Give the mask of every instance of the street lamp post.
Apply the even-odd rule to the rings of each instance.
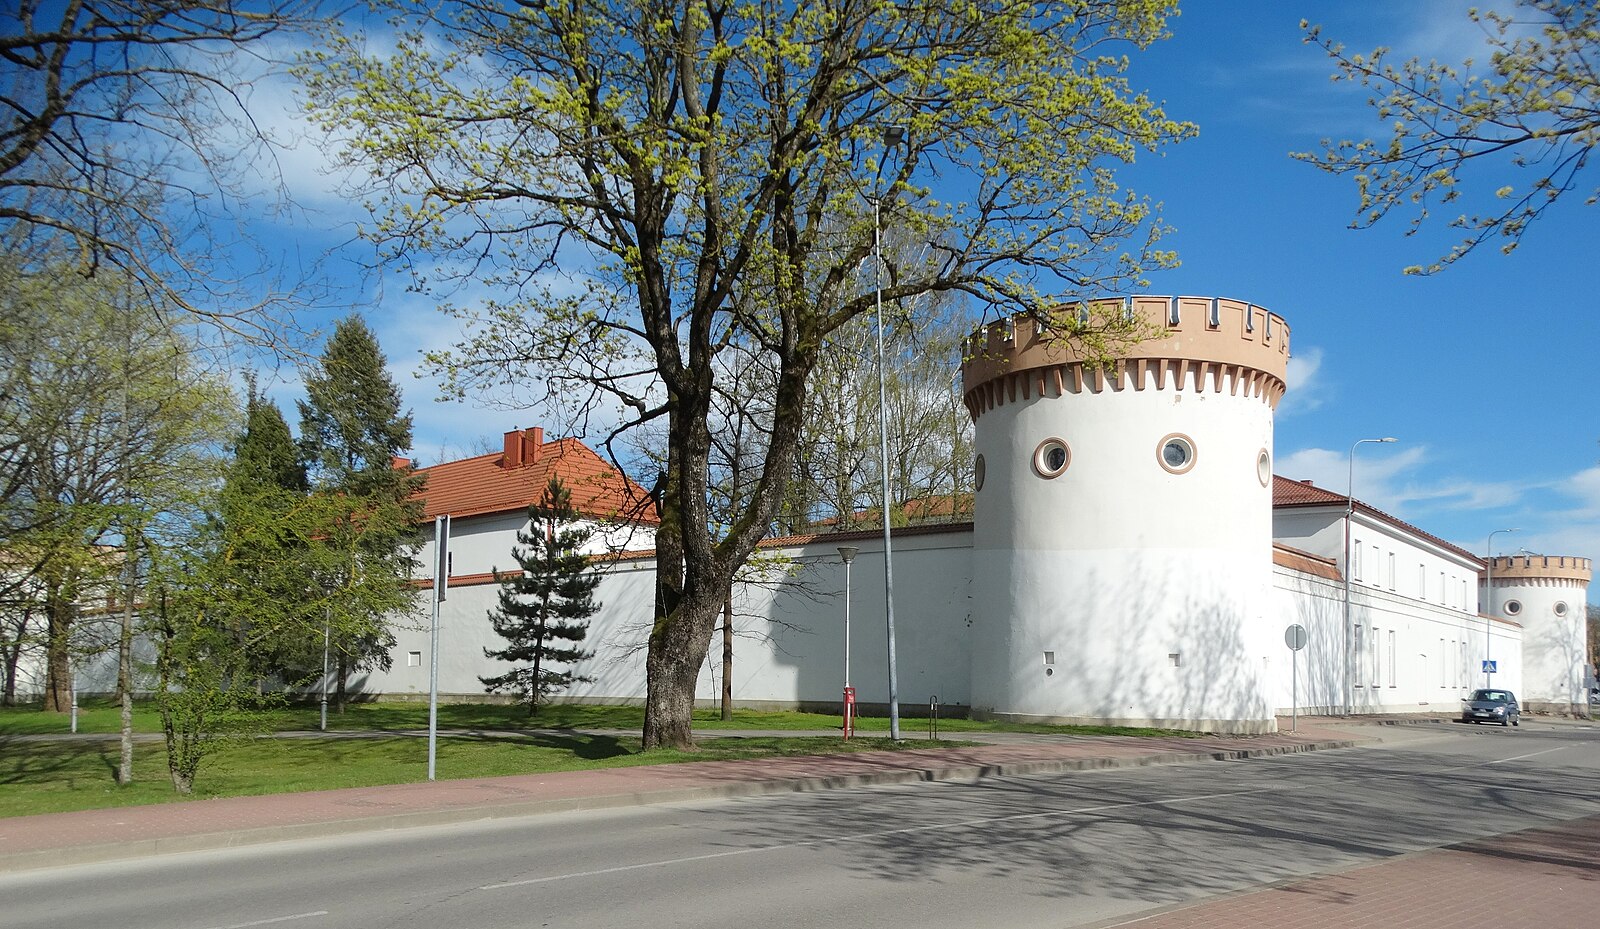
[[[1353,689],[1354,671],[1352,649],[1351,587],[1352,563],[1352,527],[1354,500],[1353,495],[1353,474],[1356,449],[1363,443],[1394,443],[1398,439],[1392,437],[1366,438],[1358,440],[1351,446],[1347,476],[1346,512],[1344,522],[1344,568],[1343,572],[1344,642],[1343,652],[1344,664],[1344,716],[1350,716],[1353,710]]]
[[[851,564],[859,550],[859,546],[841,545],[838,550],[845,567],[845,589],[843,643],[843,666],[844,694],[842,705],[843,729],[846,739],[851,735],[854,709],[852,688],[850,682],[851,574]]]
[[[888,687],[890,723],[890,739],[900,740],[899,711],[897,688],[896,650],[891,539],[889,456],[884,345],[884,323],[882,297],[883,275],[881,197],[874,193],[873,204],[878,381],[879,395],[882,502],[882,523],[884,544]],[[884,129],[883,137],[886,149],[897,147],[905,140],[905,128],[900,126],[889,126]]]
[[[1485,648],[1483,665],[1486,687],[1491,686],[1490,655],[1490,648],[1492,633],[1493,599],[1492,586],[1492,567],[1493,563],[1492,544],[1493,537],[1498,534],[1521,531],[1517,528],[1496,529],[1490,533],[1486,542],[1486,607],[1484,611],[1485,617]]]

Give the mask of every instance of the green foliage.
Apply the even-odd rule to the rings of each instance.
[[[8,262],[0,272],[0,366],[6,397],[0,417],[0,487],[5,489],[2,545],[10,562],[3,581],[13,618],[31,610],[43,618],[43,630],[8,624],[16,635],[40,638],[47,656],[47,705],[64,711],[70,699],[69,660],[95,644],[79,631],[82,608],[126,597],[126,587],[143,569],[143,550],[168,545],[168,536],[192,518],[218,479],[217,452],[230,425],[231,395],[219,374],[204,367],[192,340],[132,282],[109,273],[87,279],[65,264],[30,271]],[[117,551],[129,538],[140,543]]]
[[[1366,55],[1352,54],[1303,21],[1307,42],[1322,47],[1339,67],[1334,79],[1359,83],[1372,92],[1368,102],[1391,128],[1389,140],[1323,140],[1324,151],[1294,156],[1333,173],[1353,176],[1361,198],[1353,227],[1365,228],[1396,212],[1412,214],[1407,234],[1416,234],[1438,210],[1463,211],[1444,221],[1462,237],[1448,252],[1428,264],[1407,267],[1405,272],[1431,275],[1489,241],[1499,240],[1502,253],[1514,251],[1531,225],[1561,198],[1579,187],[1590,156],[1600,139],[1600,7],[1590,0],[1514,0],[1515,12],[1471,9],[1466,15],[1483,28],[1490,53],[1487,63],[1469,59],[1459,66],[1413,58],[1394,65],[1386,47]],[[1474,191],[1469,173],[1476,169],[1488,178]],[[1599,187],[1592,188],[1584,203],[1595,204]]]
[[[317,530],[315,579],[321,588],[334,661],[339,709],[344,709],[348,676],[362,667],[388,668],[394,639],[389,627],[395,615],[413,611],[418,600],[410,583],[423,508],[415,495],[424,483],[410,463],[397,460],[412,442],[411,417],[400,413],[401,398],[375,336],[358,316],[340,320],[316,368],[305,376],[307,400],[301,402],[301,454],[310,471],[317,511],[327,518]],[[282,640],[285,655],[296,656],[305,670],[320,669],[321,636]]]
[[[571,504],[571,495],[558,478],[552,476],[539,501],[529,508],[529,529],[518,531],[517,538],[522,547],[514,547],[511,554],[520,567],[520,573],[505,575],[495,572],[500,587],[498,608],[488,613],[494,631],[508,641],[504,649],[484,649],[485,657],[520,664],[499,675],[479,678],[489,692],[515,692],[527,706],[530,715],[536,712],[542,699],[578,681],[591,681],[568,668],[557,670],[550,663],[572,665],[589,655],[581,649],[589,620],[601,607],[592,597],[600,580],[583,551],[595,530],[577,522],[579,515]]]

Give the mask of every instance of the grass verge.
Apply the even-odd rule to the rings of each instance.
[[[163,746],[145,741],[135,746],[135,783],[123,787],[114,784],[119,752],[116,740],[17,741],[0,736],[0,817],[203,799],[417,782],[426,778],[426,740],[399,735],[367,738],[259,738],[228,743],[201,769],[193,794],[186,798],[174,793],[167,778]],[[695,752],[642,751],[637,736],[539,732],[511,736],[443,737],[438,742],[437,772],[440,780],[669,763],[930,747],[927,741],[892,743],[885,739],[859,738],[846,742],[836,737],[744,738],[706,741]],[[953,746],[967,743],[933,742],[932,746]]]
[[[544,707],[533,717],[523,707],[495,704],[443,704],[438,709],[441,730],[524,731],[534,729],[611,729],[640,731],[643,724],[643,707],[557,704]],[[838,715],[777,711],[734,710],[732,721],[723,722],[717,710],[696,710],[693,723],[696,730],[755,729],[788,731],[838,729],[841,723]],[[409,731],[427,728],[426,703],[353,703],[344,714],[329,712],[330,731]],[[941,718],[938,723],[940,733],[995,731],[1073,735],[1116,735],[1190,738],[1198,733],[1172,730],[1109,726],[1053,726]],[[63,733],[69,729],[65,714],[45,713],[36,706],[0,708],[0,736]],[[270,731],[317,730],[319,723],[318,707],[301,705],[275,709],[264,714],[264,728]],[[80,708],[79,733],[117,733],[120,728],[120,711],[107,701],[90,701]],[[155,708],[144,702],[135,704],[134,731],[152,733],[161,731]],[[927,719],[902,718],[902,736],[919,739],[928,733]],[[888,732],[887,717],[858,717],[858,729],[865,732]]]

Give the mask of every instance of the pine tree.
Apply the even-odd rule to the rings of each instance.
[[[217,505],[220,536],[217,543],[231,589],[250,592],[237,600],[228,622],[237,644],[248,653],[250,668],[260,675],[276,674],[292,682],[313,665],[302,651],[307,644],[303,633],[311,620],[304,613],[313,593],[307,589],[307,576],[314,573],[314,537],[305,531],[314,528],[306,512],[309,483],[306,469],[287,423],[278,407],[259,393],[254,378],[248,378],[244,429],[232,447],[233,454]]]
[[[319,577],[326,592],[348,591],[349,597],[331,597],[329,624],[331,631],[337,708],[341,713],[347,703],[347,680],[356,669],[390,667],[394,638],[389,629],[391,615],[376,604],[411,602],[409,581],[416,564],[413,555],[420,541],[421,502],[414,496],[423,483],[409,462],[398,457],[412,442],[412,416],[401,414],[401,393],[387,371],[387,361],[373,333],[357,315],[339,321],[316,368],[306,376],[307,401],[301,401],[301,455],[310,470],[314,491],[346,503],[343,513],[328,526],[321,547],[325,560]]]
[[[489,692],[515,692],[527,703],[530,717],[536,712],[541,698],[577,682],[593,680],[568,669],[552,670],[551,663],[570,665],[589,656],[578,645],[586,638],[588,622],[601,606],[592,596],[601,578],[589,569],[589,557],[581,552],[595,530],[575,523],[578,515],[572,506],[570,494],[558,478],[552,477],[539,502],[529,508],[529,529],[517,532],[520,546],[511,551],[522,572],[503,576],[496,570],[496,578],[501,584],[498,609],[488,613],[494,630],[509,643],[503,650],[483,649],[486,657],[520,664],[500,676],[479,678]]]

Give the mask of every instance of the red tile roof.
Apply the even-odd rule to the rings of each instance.
[[[540,498],[551,476],[559,477],[571,494],[577,512],[592,518],[656,523],[660,521],[646,491],[574,437],[533,444],[538,450],[519,466],[506,468],[506,452],[497,452],[420,469],[416,473],[427,476],[425,486],[416,496],[424,501],[426,519],[441,515],[461,517],[525,510]]]
[[[1273,494],[1274,509],[1283,508],[1310,507],[1335,505],[1343,508],[1351,498],[1314,486],[1310,481],[1298,481],[1274,475]],[[1354,509],[1437,545],[1476,563],[1481,571],[1483,562],[1482,558],[1467,550],[1455,545],[1373,507],[1355,498],[1353,504]]]

